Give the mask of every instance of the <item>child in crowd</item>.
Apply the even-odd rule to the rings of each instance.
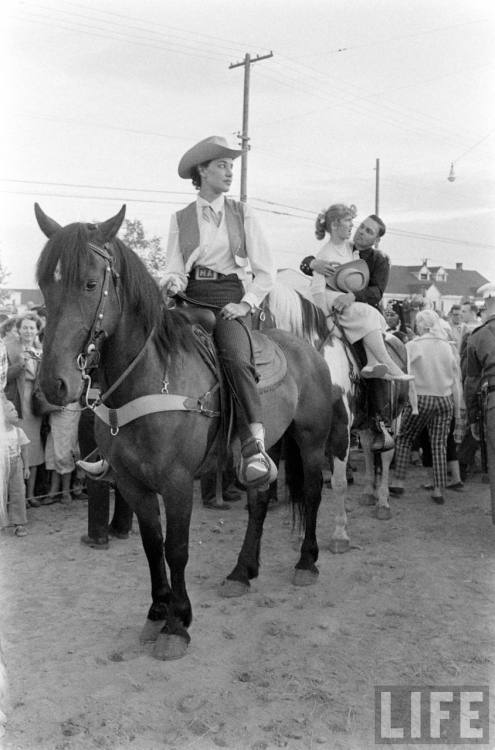
[[[5,399],[3,405],[5,424],[5,437],[8,448],[9,462],[7,480],[7,525],[14,526],[14,534],[19,537],[26,536],[27,532],[24,526],[27,522],[26,507],[26,497],[24,480],[28,480],[29,472],[27,447],[29,441],[25,433],[18,425],[20,420],[16,409],[13,403]]]

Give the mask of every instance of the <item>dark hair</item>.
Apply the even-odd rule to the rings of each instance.
[[[210,164],[211,160],[209,160],[202,163],[191,168],[191,177],[193,185],[198,191],[201,187],[201,176],[199,171],[199,167],[206,168]]]
[[[455,312],[459,312],[461,311],[461,307],[459,304],[455,304],[453,305],[452,305],[449,312],[451,313]]]
[[[475,313],[476,315],[478,312],[478,308],[476,304],[468,300],[462,303],[462,306],[468,305],[471,312]]]
[[[379,227],[378,236],[379,237],[383,237],[386,232],[386,226],[384,222],[377,215],[373,214],[368,217],[377,223]]]

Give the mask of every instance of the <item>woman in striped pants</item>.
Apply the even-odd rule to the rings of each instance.
[[[433,466],[433,489],[431,497],[438,504],[444,504],[443,489],[447,483],[446,443],[452,418],[460,419],[461,396],[459,360],[457,353],[452,344],[448,341],[438,315],[432,309],[419,312],[416,318],[417,337],[406,344],[409,373],[415,376],[410,385],[410,402],[403,411],[400,431],[396,441],[395,466],[395,478],[389,490],[395,494],[403,494],[406,469],[409,463],[411,446],[426,426],[430,438]]]

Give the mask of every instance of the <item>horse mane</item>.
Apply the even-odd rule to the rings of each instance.
[[[119,276],[118,283],[122,301],[147,336],[156,326],[154,339],[160,351],[176,352],[181,349],[192,349],[194,345],[190,327],[182,317],[173,315],[164,305],[159,287],[139,256],[116,237],[109,244],[109,250],[115,260],[115,270]],[[36,276],[39,285],[48,287],[57,278],[62,286],[63,296],[72,295],[79,289],[93,251],[88,247],[88,243],[104,244],[95,232],[96,226],[91,224],[75,223],[63,228],[47,241],[38,261]]]
[[[318,349],[329,335],[326,318],[323,310],[296,290],[280,282],[276,282],[268,296],[268,306],[276,327],[291,332],[298,337],[308,341]]]

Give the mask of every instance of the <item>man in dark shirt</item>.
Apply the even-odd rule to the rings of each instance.
[[[390,269],[390,261],[387,255],[376,249],[372,246],[385,234],[386,227],[383,221],[376,215],[370,215],[361,223],[355,232],[353,240],[354,248],[359,251],[359,257],[365,260],[369,268],[370,276],[368,287],[354,294],[356,301],[368,303],[382,312],[381,301],[389,279]],[[317,259],[313,256],[306,256],[300,266],[300,270],[307,275],[312,275],[314,271],[325,275],[331,271],[327,261]]]
[[[467,373],[465,383],[465,398],[468,420],[470,424],[473,437],[480,439],[478,416],[479,407],[478,398],[478,393],[482,385],[484,394],[483,403],[487,465],[490,484],[492,511],[492,520],[495,524],[495,284],[489,283],[480,288],[477,293],[482,295],[485,301],[487,317],[484,324],[475,329],[470,335],[467,344]]]

